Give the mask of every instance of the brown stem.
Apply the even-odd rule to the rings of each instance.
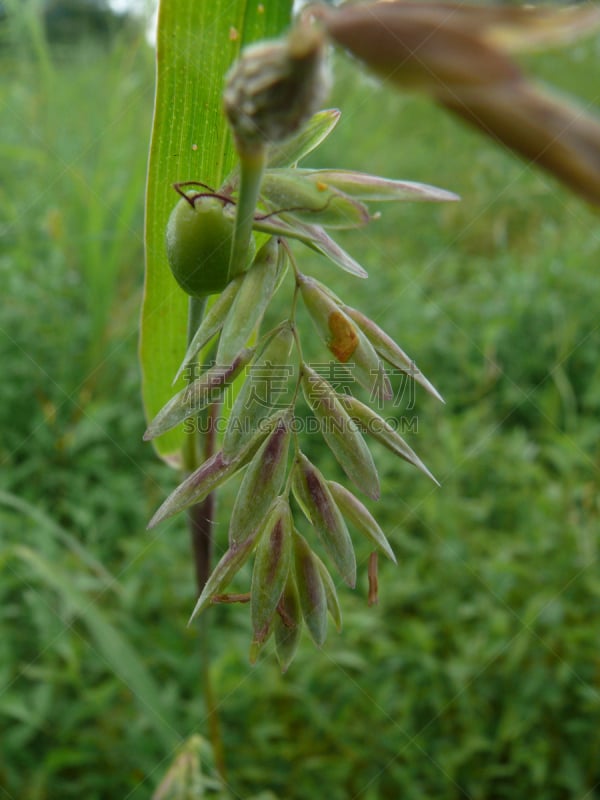
[[[216,507],[215,496],[212,492],[204,501],[191,507],[188,512],[188,522],[191,538],[198,597],[203,590],[211,571],[213,534]],[[225,751],[222,737],[217,704],[212,684],[210,672],[209,627],[207,618],[203,614],[199,621],[199,641],[201,657],[201,676],[206,714],[216,767],[222,779],[226,781]],[[219,415],[219,405],[213,404],[208,411],[210,422],[203,443],[202,460],[206,460],[214,454],[216,446],[216,422]],[[197,461],[196,438],[193,434],[194,442],[188,444],[188,467],[190,461]]]
[[[198,596],[205,585],[211,570],[212,546],[212,537],[215,513],[215,497],[211,494],[202,502],[191,507],[188,512],[188,523],[190,532]],[[226,780],[224,749],[218,714],[218,709],[212,685],[210,669],[210,651],[209,622],[204,614],[199,621],[198,632],[201,663],[201,680],[206,714],[216,767],[223,781]],[[207,412],[211,423],[205,436],[201,455],[198,431],[190,431],[185,438],[183,448],[183,460],[184,472],[189,474],[197,468],[200,462],[209,458],[213,455],[216,445],[216,422],[219,412],[218,405],[212,405]],[[189,345],[201,321],[207,300],[191,297],[189,304],[187,341]]]
[[[193,506],[189,509],[188,516],[195,570],[197,590],[199,596],[208,579],[212,558],[212,535],[214,523],[215,503],[214,493],[212,493],[201,503]]]
[[[198,595],[198,597],[202,591],[211,572],[213,531],[216,506],[214,493],[210,493],[204,501],[191,507],[188,513]],[[214,454],[216,445],[216,423],[219,413],[219,408],[217,404],[213,404],[208,411],[210,423],[207,427],[207,432],[204,439],[203,460],[207,460]]]

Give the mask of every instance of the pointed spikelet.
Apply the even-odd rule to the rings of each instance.
[[[293,468],[292,487],[296,500],[317,532],[326,550],[334,562],[344,581],[353,589],[356,583],[356,561],[351,539],[343,517],[334,501],[326,481],[320,472],[303,454],[299,453]]]
[[[238,545],[253,535],[262,524],[274,500],[280,492],[285,477],[290,436],[289,417],[283,417],[264,442],[250,463],[240,486],[230,519],[229,534],[230,546]]]

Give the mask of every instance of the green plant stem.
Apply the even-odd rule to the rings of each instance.
[[[236,212],[235,225],[228,274],[228,281],[245,268],[250,238],[254,220],[254,214],[258,199],[261,182],[266,163],[267,150],[263,144],[248,151],[242,151],[240,146],[240,182],[239,197]]]
[[[188,313],[187,336],[187,345],[189,346],[203,318],[207,302],[207,298],[189,297]]]
[[[202,591],[211,572],[213,532],[216,505],[214,493],[210,493],[201,503],[193,505],[188,512],[188,522],[190,533],[198,597]],[[202,615],[198,623],[199,627],[198,633],[201,664],[201,681],[208,727],[216,766],[223,780],[226,780],[225,753],[214,690],[212,684],[210,665],[210,636],[209,619],[207,615]],[[188,474],[197,468],[200,462],[209,458],[214,454],[216,445],[216,422],[219,412],[218,406],[214,404],[206,412],[212,423],[208,427],[208,431],[202,444],[202,458],[200,459],[200,445],[198,431],[194,430],[188,433],[184,441],[183,452],[184,472]],[[205,299],[190,298],[189,306],[187,340],[189,345],[201,321],[206,303]],[[195,376],[190,375],[188,382]]]

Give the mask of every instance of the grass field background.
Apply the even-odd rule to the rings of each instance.
[[[381,564],[379,606],[366,604],[366,546],[357,543],[361,574],[356,592],[340,588],[345,627],[318,652],[306,638],[289,673],[282,677],[271,654],[251,669],[247,659],[249,623],[247,607],[213,608],[213,667],[233,798],[272,792],[277,798],[492,800],[591,800],[600,796],[600,584],[598,556],[600,425],[600,295],[597,274],[600,250],[597,216],[557,184],[469,131],[424,100],[391,94],[340,61],[331,103],[344,111],[339,128],[311,162],[438,184],[463,196],[461,204],[396,206],[365,231],[347,233],[339,239],[370,271],[364,285],[298,249],[302,265],[391,331],[446,397],[445,408],[418,392],[411,442],[442,484],[440,489],[374,445],[382,480],[382,499],[373,509],[397,552],[399,565]],[[144,429],[136,357],[138,316],[143,273],[143,193],[153,94],[153,56],[142,34],[124,33],[107,44],[49,48],[33,18],[22,16],[2,36],[0,176],[0,364],[0,731],[0,796],[22,800],[49,798],[146,798],[167,769],[177,744],[196,732],[206,737],[195,632],[185,627],[195,595],[185,520],[178,518],[149,534],[146,521],[177,479],[141,440]],[[597,105],[599,41],[593,41],[530,61],[538,76]],[[228,511],[237,486],[226,486],[220,502],[217,549],[223,549]],[[316,439],[306,447],[328,476],[337,474],[333,461]]]

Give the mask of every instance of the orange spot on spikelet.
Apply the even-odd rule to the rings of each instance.
[[[338,360],[343,363],[347,362],[352,355],[358,345],[359,341],[356,331],[349,321],[341,311],[333,311],[329,316],[328,321],[328,325],[331,337],[328,343],[329,349]]]

